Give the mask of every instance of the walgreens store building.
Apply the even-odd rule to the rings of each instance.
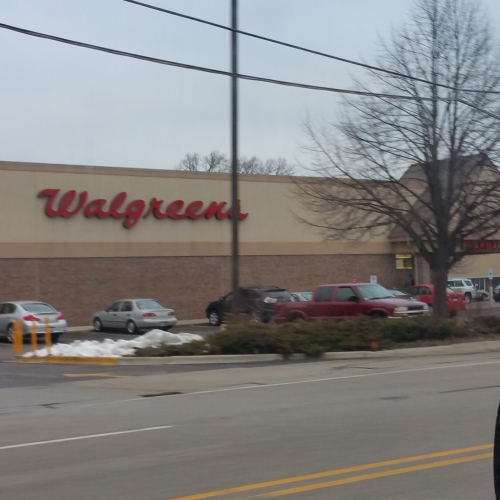
[[[179,319],[203,319],[206,303],[230,291],[230,178],[225,174],[5,162],[0,162],[0,274],[2,281],[0,301],[29,299],[45,301],[64,312],[70,326],[88,325],[93,312],[107,307],[117,299],[139,297],[154,298],[175,309]],[[240,281],[242,285],[278,285],[291,290],[306,291],[324,282],[367,281],[374,273],[382,285],[401,287],[409,272],[420,273],[420,280],[428,281],[428,273],[420,259],[412,253],[406,242],[390,241],[389,237],[362,241],[325,241],[323,233],[298,221],[299,217],[312,218],[294,192],[294,183],[288,178],[251,175],[242,175],[240,185]]]

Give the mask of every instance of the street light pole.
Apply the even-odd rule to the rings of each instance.
[[[232,291],[233,296],[232,305],[232,312],[236,313],[238,310],[239,292],[238,294],[239,282],[239,237],[238,216],[239,212],[238,193],[238,80],[237,76],[238,70],[238,58],[237,35],[236,31],[238,28],[238,4],[237,0],[231,0],[231,27],[233,31],[231,33],[231,70],[232,74],[231,81],[231,131],[232,153],[231,184],[231,199],[232,203],[231,218],[232,237],[231,254],[231,269]]]

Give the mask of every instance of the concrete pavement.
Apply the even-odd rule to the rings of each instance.
[[[484,500],[493,498],[491,453],[495,416],[500,394],[500,357],[497,353],[468,356],[381,360],[361,360],[357,362],[328,361],[271,366],[245,367],[140,376],[129,374],[128,378],[93,377],[81,382],[48,382],[45,389],[73,396],[73,401],[55,405],[16,407],[14,413],[0,416],[1,494],[10,500],[49,498],[55,500],[99,498],[108,500],[197,499],[287,498],[357,500],[367,498],[375,500]],[[11,395],[0,394],[0,405],[7,411]],[[160,396],[162,392],[184,392],[178,395]],[[35,393],[36,386],[22,388]]]

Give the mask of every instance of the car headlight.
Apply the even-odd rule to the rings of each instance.
[[[429,304],[424,304],[423,309],[425,311],[429,311],[430,309],[428,305]]]
[[[408,311],[408,307],[402,306],[398,307],[397,306],[394,310],[395,313],[401,313],[406,312]]]
[[[273,304],[277,302],[277,299],[275,298],[267,297],[264,299],[264,303],[269,304]]]

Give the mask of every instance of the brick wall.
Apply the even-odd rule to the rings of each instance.
[[[70,326],[89,325],[93,312],[106,308],[115,300],[123,298],[152,297],[175,309],[179,319],[198,319],[204,317],[204,311],[207,303],[228,292],[230,287],[230,258],[225,256],[208,257],[155,257],[32,259],[0,259],[0,274],[3,285],[0,291],[0,301],[33,299],[48,302],[64,313]],[[395,270],[394,255],[304,255],[300,256],[242,256],[240,263],[240,284],[245,285],[279,285],[291,290],[310,291],[316,284],[339,282],[351,282],[354,275],[361,282],[369,281],[370,274],[376,274],[380,283],[386,286],[402,287],[409,272]]]

